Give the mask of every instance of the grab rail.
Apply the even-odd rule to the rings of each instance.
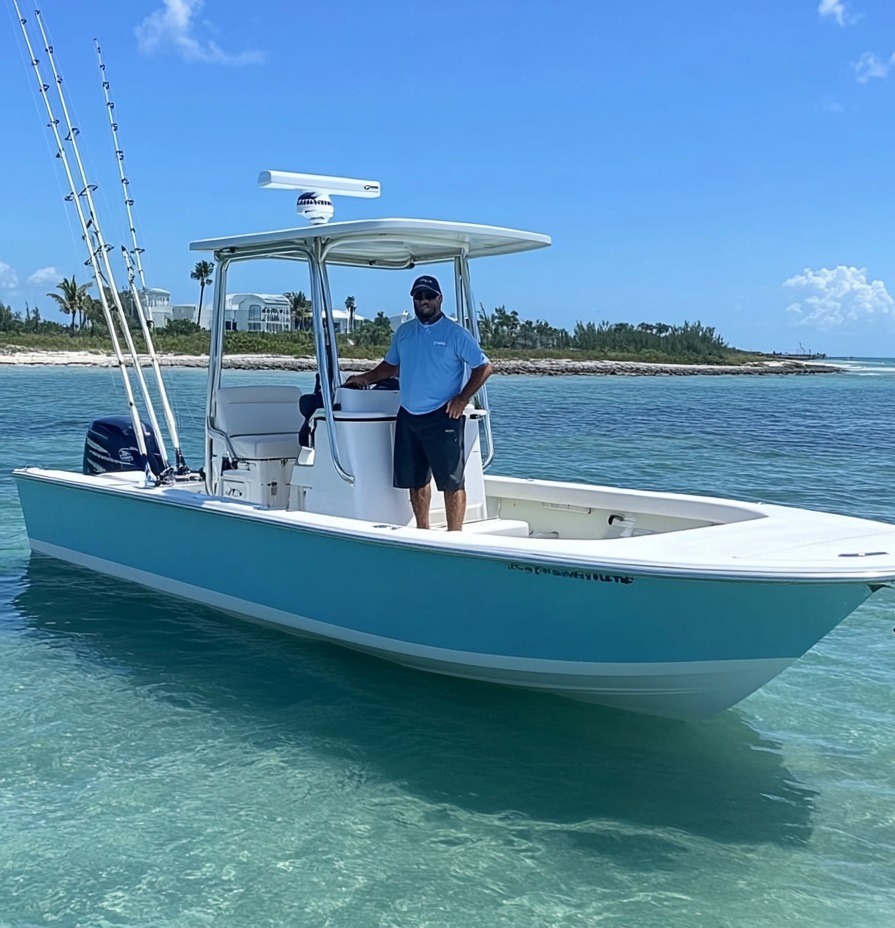
[[[468,329],[478,343],[480,338],[477,321],[475,314],[475,303],[471,289],[467,255],[465,253],[455,258],[455,279],[458,293],[462,291],[465,302]],[[484,417],[484,428],[487,445],[487,455],[483,458],[482,467],[486,471],[494,459],[494,449],[490,410],[486,386],[484,383],[479,389],[478,394],[483,409],[489,414]],[[458,295],[458,303],[461,301]]]
[[[322,266],[319,261],[319,241],[313,259],[309,263],[312,302],[315,322],[314,328],[315,348],[317,356],[320,385],[324,401],[323,409],[327,425],[328,440],[333,464],[339,476],[353,486],[355,478],[342,464],[333,411],[334,397],[330,367],[335,366],[338,370],[338,358],[331,307],[328,302],[328,283],[324,279]],[[327,327],[333,352],[328,352],[324,335],[323,310],[327,310]]]

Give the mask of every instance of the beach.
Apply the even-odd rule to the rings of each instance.
[[[576,375],[655,376],[716,375],[816,374],[837,372],[841,369],[833,364],[780,359],[749,363],[741,365],[675,364],[604,360],[544,359],[498,359],[493,362],[496,374],[508,375],[563,376]],[[117,363],[113,355],[86,351],[18,351],[0,350],[0,365],[82,367],[115,367]],[[227,369],[313,371],[317,367],[315,358],[253,354],[234,354],[224,357],[223,366]],[[166,368],[206,368],[209,361],[206,355],[195,356],[166,354],[157,356],[159,365]],[[378,359],[340,359],[341,370],[368,371],[378,363]],[[149,366],[151,362],[148,356],[140,355],[141,366]]]

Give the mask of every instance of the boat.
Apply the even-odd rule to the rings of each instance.
[[[31,551],[302,635],[313,636],[422,671],[548,693],[646,714],[682,719],[702,719],[736,704],[795,662],[877,590],[895,580],[895,526],[870,520],[754,502],[491,474],[495,444],[486,389],[465,409],[467,505],[462,532],[447,532],[442,494],[432,487],[432,530],[415,528],[407,491],[392,488],[392,448],[398,389],[345,389],[328,271],[344,266],[394,274],[397,293],[424,267],[452,278],[457,322],[478,336],[470,266],[476,260],[539,251],[552,243],[546,234],[478,224],[414,218],[327,221],[333,207],[323,191],[347,180],[263,171],[261,185],[289,187],[320,181],[300,208],[313,222],[301,227],[204,239],[189,246],[216,261],[202,469],[163,467],[153,425],[112,419],[95,421],[88,435],[82,473],[26,467],[14,471]],[[222,385],[228,271],[236,264],[272,259],[303,264],[310,282],[319,390],[302,394],[284,371],[281,383]]]

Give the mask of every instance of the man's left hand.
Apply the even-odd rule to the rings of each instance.
[[[468,403],[469,402],[460,396],[457,396],[448,402],[446,409],[448,416],[453,419],[457,419],[461,417]]]

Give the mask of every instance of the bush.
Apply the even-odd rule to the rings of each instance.
[[[196,323],[189,320],[170,320],[164,328],[153,330],[157,333],[163,333],[167,336],[195,335],[202,331],[201,327]]]

